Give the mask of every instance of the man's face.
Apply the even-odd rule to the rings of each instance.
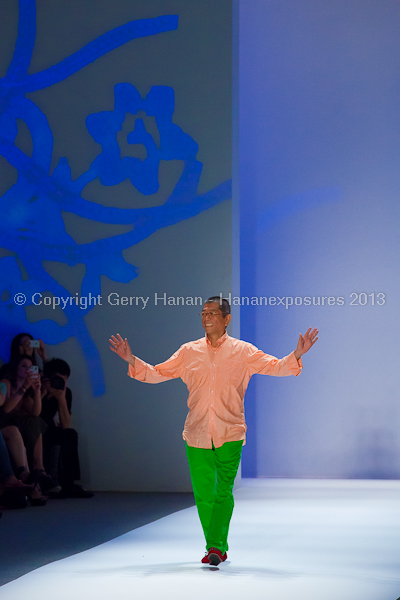
[[[204,305],[202,313],[202,325],[207,334],[211,335],[216,334],[220,337],[224,334],[225,330],[231,319],[231,315],[229,314],[224,317],[222,313],[220,304],[217,302],[211,302]]]

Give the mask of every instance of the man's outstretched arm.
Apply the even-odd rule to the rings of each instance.
[[[128,375],[137,380],[148,383],[160,383],[171,379],[180,377],[184,371],[183,356],[183,346],[166,361],[154,366],[147,363],[132,354],[127,338],[123,339],[118,333],[117,336],[111,336],[110,340],[110,349],[129,364]]]
[[[296,350],[292,352],[287,356],[280,359],[266,354],[260,350],[256,349],[248,358],[250,376],[256,373],[267,375],[277,376],[300,375],[302,368],[302,363],[301,358],[312,346],[317,340],[318,330],[309,328],[303,337],[300,333]]]

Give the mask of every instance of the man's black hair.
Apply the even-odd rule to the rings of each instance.
[[[213,297],[209,297],[206,301],[205,304],[215,302],[219,304],[220,306],[221,311],[224,317],[231,313],[229,301],[224,298],[221,298],[221,296],[211,296]]]
[[[67,362],[58,358],[54,358],[45,362],[43,366],[43,374],[46,378],[50,378],[57,373],[64,376],[69,377],[71,372],[70,368]]]

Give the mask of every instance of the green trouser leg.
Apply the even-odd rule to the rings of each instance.
[[[212,547],[218,548],[223,554],[228,548],[227,540],[230,520],[233,512],[234,502],[232,490],[240,461],[243,442],[237,441],[224,443],[220,448],[206,449],[190,447],[186,443],[186,448],[195,500],[206,540],[206,546],[207,550]]]

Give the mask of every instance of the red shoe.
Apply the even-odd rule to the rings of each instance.
[[[214,566],[218,565],[221,562],[223,562],[227,560],[227,555],[226,551],[223,555],[219,549],[215,548],[211,548],[203,558],[201,561],[204,564],[210,564]]]

